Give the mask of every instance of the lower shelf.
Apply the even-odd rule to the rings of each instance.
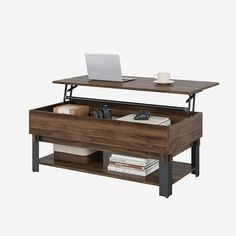
[[[145,177],[137,176],[126,174],[109,171],[107,169],[107,163],[105,163],[102,159],[86,165],[82,164],[72,163],[68,162],[56,161],[54,159],[54,155],[52,154],[39,159],[39,164],[55,167],[73,170],[83,172],[115,178],[147,184],[155,185],[159,186],[159,170],[156,171]],[[179,162],[173,162],[172,175],[172,183],[176,183],[177,181],[181,179],[188,174],[192,172],[194,168],[192,168],[191,164]]]

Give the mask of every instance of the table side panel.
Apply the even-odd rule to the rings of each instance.
[[[73,142],[79,141],[85,143],[90,143],[91,145],[107,147],[111,153],[114,147],[114,149],[118,148],[126,150],[135,150],[145,152],[150,152],[150,150],[154,153],[167,153],[168,127],[141,124],[110,120],[103,120],[87,117],[79,117],[61,114],[57,114],[50,112],[35,111],[31,109],[30,114],[30,133],[42,136],[60,139],[64,139]]]
[[[169,127],[169,146],[168,151],[169,149],[169,154],[175,155],[185,150],[191,146],[194,141],[199,140],[202,136],[202,114],[201,112],[197,112],[192,116],[177,123],[172,126]]]

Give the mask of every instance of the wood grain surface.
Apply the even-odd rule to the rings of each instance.
[[[98,119],[90,117],[76,117],[78,116],[59,114],[50,112],[34,111],[30,111],[30,133],[33,134],[72,141],[78,141],[92,145],[98,145],[105,146],[111,150],[118,148],[125,150],[135,150],[144,152],[163,153],[167,153],[167,142],[168,128],[164,126],[151,125],[129,122],[120,121],[114,120]]]
[[[169,127],[169,136],[168,134],[169,140],[169,145],[168,149],[170,153],[174,155],[183,151],[187,149],[186,147],[191,146],[191,144],[202,137],[202,112],[201,114],[200,112],[195,114],[195,115],[181,121]]]
[[[80,117],[71,115],[59,114],[52,112],[54,106],[59,104],[55,104],[30,111],[30,119],[29,117],[30,126],[29,133],[40,136],[40,141],[56,143],[81,147],[127,155],[145,157],[150,157],[159,159],[159,154],[169,154],[173,156],[191,147],[192,143],[200,138],[202,134],[202,113],[196,113],[190,118],[185,117],[185,112],[179,112],[170,114],[172,124],[169,126],[149,125],[145,124],[121,121],[114,120],[98,119],[91,117],[84,116]],[[121,105],[117,104],[112,108],[116,115],[126,115],[138,108],[131,106],[125,107]],[[146,106],[146,110],[151,112],[156,115],[160,115],[161,111],[150,108]],[[90,105],[94,110],[99,104],[94,103]],[[170,111],[166,111],[165,116]]]
[[[122,89],[137,90],[145,91],[160,92],[166,93],[185,94],[191,95],[197,93],[201,92],[201,91],[220,84],[217,82],[196,81],[188,80],[180,80],[174,79],[175,83],[167,85],[157,85],[153,83],[154,78],[141,77],[133,76],[125,76],[127,77],[131,77],[136,79],[131,81],[125,82],[102,81],[94,80],[89,80],[87,75],[83,75],[85,76],[81,76],[65,79],[53,81],[53,83],[60,84],[76,85],[85,86],[99,87],[108,88]]]

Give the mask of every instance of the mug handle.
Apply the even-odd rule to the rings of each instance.
[[[156,79],[158,79],[158,74],[154,74],[153,77]]]

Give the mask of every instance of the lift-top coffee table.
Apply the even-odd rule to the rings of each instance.
[[[195,112],[195,106],[196,94],[211,87],[218,85],[220,83],[214,82],[193,81],[187,80],[175,80],[175,83],[170,85],[155,85],[152,78],[134,77],[137,79],[123,83],[103,81],[89,81],[87,75],[72,78],[54,81],[52,83],[61,84],[65,86],[63,102],[31,110],[29,113],[29,131],[33,138],[33,151],[32,155],[33,167],[33,171],[39,171],[39,164],[68,169],[132,181],[159,186],[159,195],[167,197],[172,194],[172,184],[173,184],[188,174],[192,173],[199,177],[199,153],[200,139],[202,136],[202,112]],[[166,106],[96,99],[73,96],[73,91],[79,86],[88,86],[119,89],[138,90],[143,91],[167,93],[182,94],[187,96],[187,107],[182,107]],[[99,119],[87,116],[81,117],[63,114],[53,113],[53,108],[64,103],[68,103],[88,105],[92,111],[105,104],[110,107],[114,116],[119,117],[142,110],[150,111],[152,115],[165,116],[170,118],[171,122],[171,126],[165,126],[145,124],[114,120]],[[104,156],[96,161],[86,165],[70,162],[66,162],[54,160],[54,154],[39,158],[39,141],[81,147],[103,151]],[[107,157],[108,153],[113,153],[133,156],[143,158],[151,158],[160,160],[160,166],[158,170],[145,177],[141,177],[127,174],[112,172],[107,170]],[[189,148],[191,148],[191,163],[187,163],[174,161],[174,157]]]

